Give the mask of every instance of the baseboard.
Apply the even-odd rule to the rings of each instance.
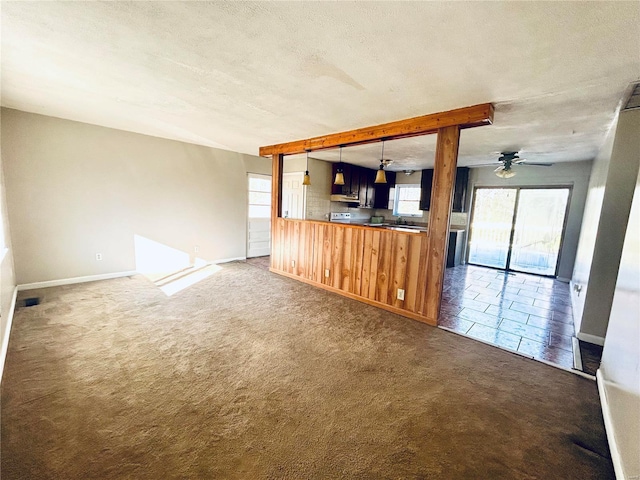
[[[611,459],[614,467],[614,471],[617,479],[622,480],[625,478],[620,451],[617,445],[612,417],[605,387],[605,381],[602,374],[602,370],[598,369],[596,373],[596,379],[600,398],[606,433],[611,455]]]
[[[575,336],[580,340],[589,343],[597,345],[602,346],[604,345],[605,339],[602,337],[597,336],[580,332]]]
[[[23,284],[17,286],[18,291],[21,291],[58,286],[74,284],[104,280],[136,275],[137,271],[129,271],[125,272],[119,272],[104,274],[86,276],[55,280]]]
[[[223,259],[216,260],[208,262],[207,263],[213,264],[230,263],[228,262],[239,261],[243,261],[247,259],[247,258],[248,257],[244,256],[242,257],[238,257]]]
[[[16,286],[13,293],[11,302],[7,316],[7,322],[3,334],[3,338],[0,353],[0,383],[1,383],[3,374],[4,366],[8,349],[9,340],[16,303],[18,290]]]
[[[579,371],[583,371],[583,367],[580,348],[578,339],[576,337],[572,337],[572,347],[574,363],[574,369]]]

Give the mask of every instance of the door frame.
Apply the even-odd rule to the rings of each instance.
[[[533,275],[550,278],[557,278],[559,268],[562,256],[562,251],[564,244],[569,211],[573,192],[573,185],[514,185],[492,186],[488,185],[482,186],[474,186],[471,199],[471,210],[468,233],[466,241],[465,263],[506,272],[512,272]],[[569,191],[565,208],[561,238],[557,256],[555,270],[553,275],[545,275],[510,269],[510,263],[514,237],[515,233],[515,225],[520,196],[520,191],[523,190],[538,190],[542,189],[546,190],[555,189],[568,189]],[[476,191],[479,189],[516,189],[516,197],[512,219],[510,239],[505,269],[483,265],[474,264],[468,261],[470,250],[471,236],[471,227],[473,223],[475,213]]]

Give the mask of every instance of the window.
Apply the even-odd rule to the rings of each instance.
[[[403,216],[422,217],[423,213],[419,208],[421,189],[420,184],[397,184],[395,190],[395,199],[393,211],[393,216]]]
[[[249,199],[248,214],[249,218],[270,218],[271,214],[271,178],[262,178],[254,176],[249,176],[249,192],[248,190]]]

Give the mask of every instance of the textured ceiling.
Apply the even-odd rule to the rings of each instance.
[[[261,146],[316,136],[492,101],[496,107],[494,125],[463,131],[461,139],[460,164],[470,165],[494,161],[501,150],[519,150],[531,161],[573,161],[593,158],[630,83],[640,79],[640,2],[215,2],[2,2],[2,106],[252,154]],[[434,137],[399,141],[384,154],[395,161],[392,169],[419,168],[432,160]],[[379,144],[352,150],[356,162],[375,167],[379,157]]]

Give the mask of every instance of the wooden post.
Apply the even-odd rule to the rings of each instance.
[[[271,267],[274,268],[274,262],[277,256],[275,253],[274,249],[279,246],[277,233],[278,223],[278,219],[281,215],[282,207],[282,193],[283,171],[283,163],[284,155],[281,153],[272,154],[272,181],[271,204],[271,255],[270,259]]]
[[[438,129],[433,183],[431,198],[431,207],[429,219],[429,242],[424,315],[428,318],[427,324],[437,325],[440,308],[446,259],[446,253],[449,231],[450,217],[455,180],[460,131],[459,125]]]

